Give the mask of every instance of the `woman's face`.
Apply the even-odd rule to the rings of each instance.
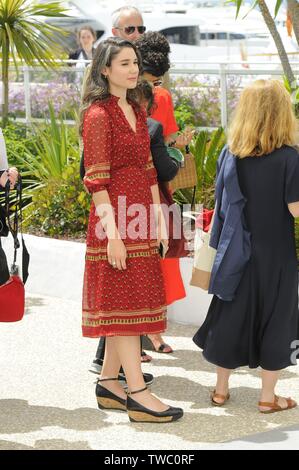
[[[94,42],[94,38],[92,34],[89,30],[82,30],[80,33],[80,44],[82,48],[87,50],[92,48]]]
[[[138,61],[136,54],[133,48],[128,47],[124,47],[113,59],[110,67],[105,67],[102,72],[104,74],[107,76],[110,90],[115,88],[122,89],[133,89],[136,87],[139,74],[139,70]]]
[[[155,76],[147,72],[144,72],[142,76],[143,78],[144,79],[151,83],[152,83],[153,86],[158,86],[162,85],[163,81],[163,76]]]

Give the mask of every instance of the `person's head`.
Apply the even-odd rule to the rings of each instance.
[[[236,108],[232,122],[229,129],[228,138],[229,149],[235,155],[241,158],[249,156],[259,156],[271,153],[272,151],[285,145],[293,145],[295,142],[295,137],[297,124],[292,105],[291,98],[284,86],[279,80],[257,80],[243,90]]]
[[[143,24],[143,20],[141,12],[135,7],[131,6],[126,6],[119,8],[112,13],[112,34],[127,40],[134,41],[141,35],[145,32],[146,28]]]
[[[144,79],[141,79],[138,83],[136,90],[137,94],[137,98],[139,103],[141,107],[144,107],[148,115],[150,115],[150,114],[153,109],[155,105],[154,102],[154,98],[153,85],[148,81]]]
[[[92,47],[97,38],[94,29],[89,26],[84,26],[79,29],[79,30],[77,34],[77,39],[79,46],[85,50],[90,50]]]
[[[137,104],[135,90],[138,79],[141,60],[138,52],[134,44],[118,37],[112,37],[100,42],[97,48],[84,85],[80,114],[80,132],[82,132],[84,114],[87,109],[93,102],[109,98],[110,93],[120,95],[124,90],[127,94],[127,97]]]
[[[166,38],[160,32],[147,32],[138,38],[135,42],[135,44],[141,55],[142,61],[143,78],[151,82],[155,85],[160,84],[163,76],[170,68],[170,63],[169,59],[170,47]]]

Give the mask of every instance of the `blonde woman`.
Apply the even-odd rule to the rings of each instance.
[[[276,396],[275,390],[280,370],[296,363],[299,335],[298,290],[298,271],[294,232],[294,217],[299,217],[299,156],[295,148],[296,121],[290,98],[282,83],[275,80],[258,80],[242,92],[229,132],[227,159],[235,163],[236,173],[225,183],[222,197],[217,197],[217,216],[222,223],[222,231],[227,230],[226,220],[229,215],[222,210],[226,203],[223,193],[228,194],[233,184],[237,184],[241,192],[229,206],[232,212],[240,200],[244,199],[244,206],[240,219],[244,233],[249,235],[250,257],[243,263],[244,254],[240,249],[237,260],[244,268],[241,273],[230,273],[235,280],[240,275],[240,281],[231,300],[215,295],[212,300],[206,320],[193,338],[194,342],[201,348],[206,359],[217,366],[217,383],[211,397],[212,405],[221,406],[229,399],[229,378],[232,370],[242,366],[253,368],[261,367],[262,386],[258,408],[261,413],[271,413],[294,408],[297,404],[293,399]],[[235,254],[227,243],[226,260],[226,269],[230,262],[236,263]],[[229,244],[236,243],[236,239],[227,231]],[[223,269],[222,280],[225,285],[229,270],[225,274]],[[220,176],[221,169],[217,176],[216,188]]]

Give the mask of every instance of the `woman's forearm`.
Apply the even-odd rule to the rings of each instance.
[[[153,202],[154,205],[160,205],[160,200],[159,189],[157,184],[156,184],[152,186],[151,185],[151,190]]]
[[[167,240],[168,238],[168,233],[166,224],[161,205],[159,191],[158,185],[153,185],[155,186],[151,186],[152,197],[156,224],[157,226],[157,236],[158,240],[162,240],[160,239]]]
[[[109,240],[121,239],[115,220],[115,216],[113,207],[112,207],[110,198],[107,190],[103,190],[92,194],[92,198],[96,208],[96,212],[100,219],[103,227]]]

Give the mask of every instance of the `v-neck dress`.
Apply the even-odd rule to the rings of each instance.
[[[152,197],[151,186],[157,184],[156,173],[150,154],[150,143],[145,112],[132,104],[136,118],[136,133],[132,128],[118,104],[118,98],[112,95],[106,100],[93,103],[85,113],[83,129],[84,163],[86,170],[84,181],[85,186],[90,193],[107,190],[114,210],[116,223],[127,250],[126,270],[120,271],[109,264],[107,257],[107,240],[93,202],[91,204],[86,243],[85,269],[83,291],[83,319],[82,326],[83,336],[91,337],[108,336],[125,336],[164,332],[166,328],[166,306],[164,285],[160,265],[160,260],[154,231],[150,230]]]

